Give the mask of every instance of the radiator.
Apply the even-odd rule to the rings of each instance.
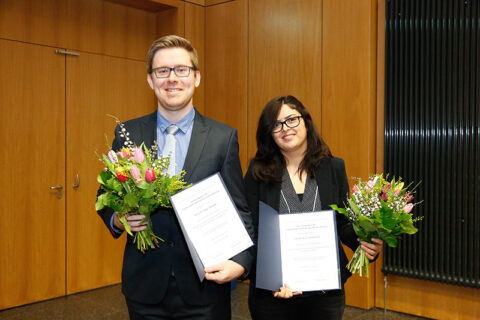
[[[386,0],[385,77],[385,127],[384,172],[394,176],[400,176],[407,182],[421,182],[414,197],[424,202],[414,208],[415,215],[423,216],[424,220],[417,223],[419,231],[416,235],[402,237],[397,248],[386,248],[382,271],[387,274],[393,274],[480,288],[480,143],[480,1],[464,0]]]

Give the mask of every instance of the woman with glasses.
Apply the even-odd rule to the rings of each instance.
[[[258,229],[259,201],[264,202],[282,214],[329,210],[332,203],[342,207],[347,198],[349,187],[343,159],[333,157],[329,149],[316,130],[310,114],[300,101],[291,95],[273,98],[265,107],[260,117],[257,129],[257,153],[251,161],[244,179],[248,202],[253,215],[257,235]],[[346,269],[347,259],[340,242],[355,250],[359,244],[353,229],[344,216],[337,214],[336,218],[342,289],[328,291],[292,292],[287,283],[275,292],[256,288],[255,270],[250,275],[249,306],[252,319],[341,319],[344,311],[345,299],[343,285],[351,273]],[[372,239],[373,243],[361,242],[361,246],[369,259],[374,260],[384,244],[381,239]]]

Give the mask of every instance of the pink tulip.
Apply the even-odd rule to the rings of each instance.
[[[396,189],[398,190],[395,190],[393,194],[394,196],[398,196],[399,194],[402,190],[400,189]]]
[[[149,183],[155,181],[156,178],[154,170],[152,168],[148,168],[146,171],[145,176],[146,181]]]
[[[354,185],[352,189],[352,193],[356,193],[358,190],[358,189],[357,185]]]
[[[404,195],[404,198],[406,202],[409,202],[413,200],[413,196],[409,193],[408,193]]]
[[[387,193],[383,192],[379,194],[379,195],[380,200],[384,200],[382,201],[386,202],[388,201],[388,197]]]
[[[112,163],[118,163],[118,159],[116,153],[112,150],[110,150],[107,154],[107,156]]]
[[[388,186],[383,186],[382,191],[386,193],[387,192],[390,190],[391,186],[391,184],[386,185]]]
[[[140,171],[136,166],[132,166],[131,169],[131,175],[134,180],[137,180],[141,178],[141,175]]]
[[[122,148],[120,152],[117,154],[123,159],[130,158],[130,150],[126,148]]]
[[[406,205],[403,209],[405,213],[410,213],[412,210],[414,206],[414,205],[410,203]]]
[[[134,151],[134,160],[138,163],[142,163],[145,159],[145,155],[143,151],[140,148],[136,147]]]

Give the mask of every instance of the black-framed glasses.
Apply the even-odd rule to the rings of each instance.
[[[284,125],[289,128],[294,128],[300,125],[300,119],[304,117],[302,116],[293,116],[295,117],[291,117],[283,121],[279,121],[274,124],[272,131],[272,133],[277,133],[283,130],[283,125]]]
[[[160,67],[152,69],[152,74],[153,72],[157,79],[158,78],[168,78],[170,75],[172,70],[173,70],[176,76],[179,77],[188,77],[190,74],[190,70],[193,70],[194,68],[189,66],[185,66],[179,65],[181,66],[169,67]]]

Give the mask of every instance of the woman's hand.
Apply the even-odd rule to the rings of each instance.
[[[285,284],[284,286],[280,288],[280,291],[274,291],[272,292],[274,297],[277,298],[285,299],[289,299],[296,295],[300,295],[303,293],[299,291],[297,292],[292,292],[292,291],[288,284]]]
[[[365,252],[365,256],[370,260],[372,260],[382,251],[383,247],[383,240],[376,238],[371,238],[372,243],[371,243],[364,241],[360,241],[361,247],[364,252]]]

